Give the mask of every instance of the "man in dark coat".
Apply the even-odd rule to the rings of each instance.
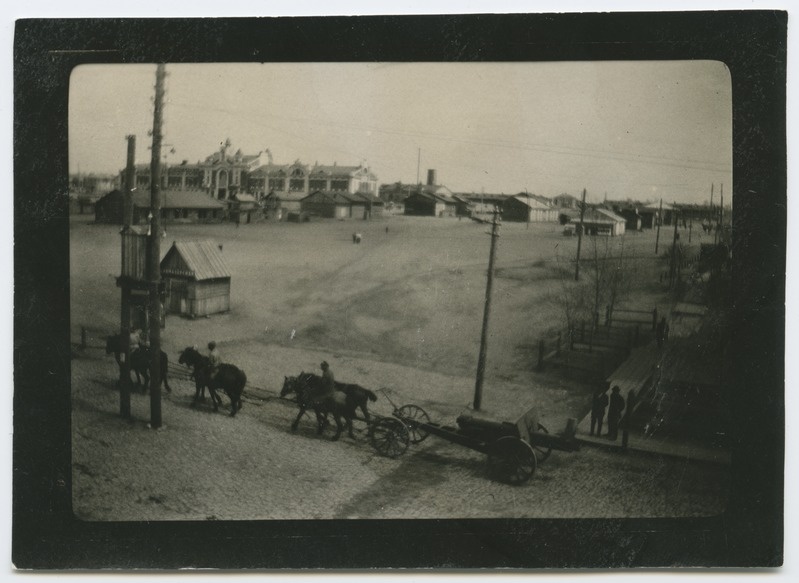
[[[609,402],[609,399],[606,390],[601,390],[594,393],[592,405],[591,420],[590,435],[594,435],[596,429],[596,435],[601,436],[604,417],[605,417],[605,412]]]
[[[613,386],[609,401],[608,414],[608,439],[615,441],[618,436],[619,422],[621,418],[621,414],[625,407],[625,403],[624,399],[620,394],[620,388],[617,386]]]

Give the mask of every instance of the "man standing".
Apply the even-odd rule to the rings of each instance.
[[[596,429],[596,435],[601,436],[602,429],[605,413],[609,400],[608,396],[605,390],[600,390],[595,393],[593,398],[590,435],[594,435]]]
[[[608,438],[614,441],[617,439],[620,419],[625,406],[624,398],[620,394],[620,388],[617,386],[613,386],[609,401],[608,414]]]

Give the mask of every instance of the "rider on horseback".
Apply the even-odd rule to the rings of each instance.
[[[208,356],[209,364],[209,380],[213,380],[215,378],[219,368],[219,366],[222,362],[220,352],[217,350],[215,341],[211,341],[208,345],[209,352]]]
[[[312,402],[319,402],[328,399],[334,395],[335,387],[335,382],[333,373],[326,361],[323,361],[320,366],[323,372],[322,371],[321,381],[315,388],[314,394],[310,395]]]

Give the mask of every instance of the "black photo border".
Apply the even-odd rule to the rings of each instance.
[[[409,569],[693,567],[776,567],[783,563],[784,355],[786,236],[786,89],[787,13],[779,11],[742,11],[645,13],[154,19],[37,19],[16,21],[14,45],[14,408],[12,532],[12,562],[20,569],[171,569],[189,567],[228,569]],[[733,103],[734,241],[733,291],[735,319],[729,392],[733,415],[732,481],[728,510],[718,517],[681,519],[483,520],[378,520],[95,523],[76,520],[71,513],[71,481],[67,114],[70,71],[85,63],[476,61],[672,60],[703,59],[723,61],[731,71]]]

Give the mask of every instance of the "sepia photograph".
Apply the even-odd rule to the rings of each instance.
[[[17,212],[39,220],[25,236],[16,222],[18,266],[16,319],[58,332],[23,331],[57,361],[58,389],[20,396],[22,372],[43,376],[34,360],[16,354],[15,413],[27,401],[15,439],[15,460],[44,453],[50,477],[18,497],[16,515],[58,516],[70,548],[95,539],[112,546],[149,537],[175,551],[142,566],[278,567],[449,566],[770,566],[781,563],[781,505],[782,397],[780,315],[764,324],[760,307],[784,308],[784,288],[758,293],[759,275],[784,276],[784,227],[772,202],[760,217],[752,198],[763,187],[763,201],[784,201],[784,143],[762,154],[761,136],[784,127],[784,60],[782,96],[743,136],[741,123],[753,105],[741,97],[736,50],[568,51],[566,55],[514,55],[451,58],[449,53],[379,48],[367,59],[354,42],[324,55],[307,47],[288,58],[265,42],[221,52],[188,50],[209,27],[221,36],[274,31],[277,39],[343,30],[335,19],[271,22],[161,22],[177,49],[151,52],[141,20],[126,31],[142,58],[64,51],[64,43],[46,53],[64,59],[51,83],[57,90],[56,143],[18,123],[18,144],[59,148],[57,171],[58,193],[37,206],[16,186]],[[371,39],[400,37],[413,25],[452,27],[460,47],[473,29],[492,40],[547,24],[505,14],[490,26],[478,16],[358,21]],[[212,533],[201,542],[258,537],[333,537],[344,553],[233,555],[193,555],[191,536]],[[574,554],[568,542],[550,557],[522,550],[532,536],[571,540],[587,530],[612,552]],[[54,407],[51,448],[23,440],[37,407]],[[400,542],[413,532],[415,540],[469,541],[454,555],[449,544],[414,554]],[[127,553],[87,561],[72,555],[66,565],[117,567]],[[730,16],[728,31],[760,25],[780,41],[785,29]],[[763,543],[735,558],[744,523]],[[46,38],[47,22],[18,24],[18,64],[26,28]],[[39,82],[17,70],[16,100]],[[639,532],[663,532],[670,542],[653,550]],[[752,263],[772,219],[774,245]],[[40,493],[53,500],[49,510],[25,506]],[[664,30],[688,35],[678,12]],[[102,21],[84,21],[75,28],[90,38]],[[359,555],[350,545],[363,538],[374,550]],[[23,544],[17,554],[37,565],[36,552]],[[758,374],[760,395],[741,391]],[[57,237],[34,236],[56,220]],[[610,16],[605,31],[630,30]],[[752,178],[771,166],[771,185]],[[688,541],[699,541],[687,555],[674,552]],[[23,118],[42,110],[21,103]],[[45,280],[61,282],[37,295]],[[750,498],[763,484],[770,495]]]
[[[732,121],[729,71],[718,61],[629,62],[625,63],[403,63],[84,65],[71,72],[69,115],[70,215],[70,322],[76,345],[72,361],[72,502],[76,517],[89,520],[242,520],[246,519],[682,517],[716,515],[725,509],[729,476],[729,418],[724,361],[729,334]]]

